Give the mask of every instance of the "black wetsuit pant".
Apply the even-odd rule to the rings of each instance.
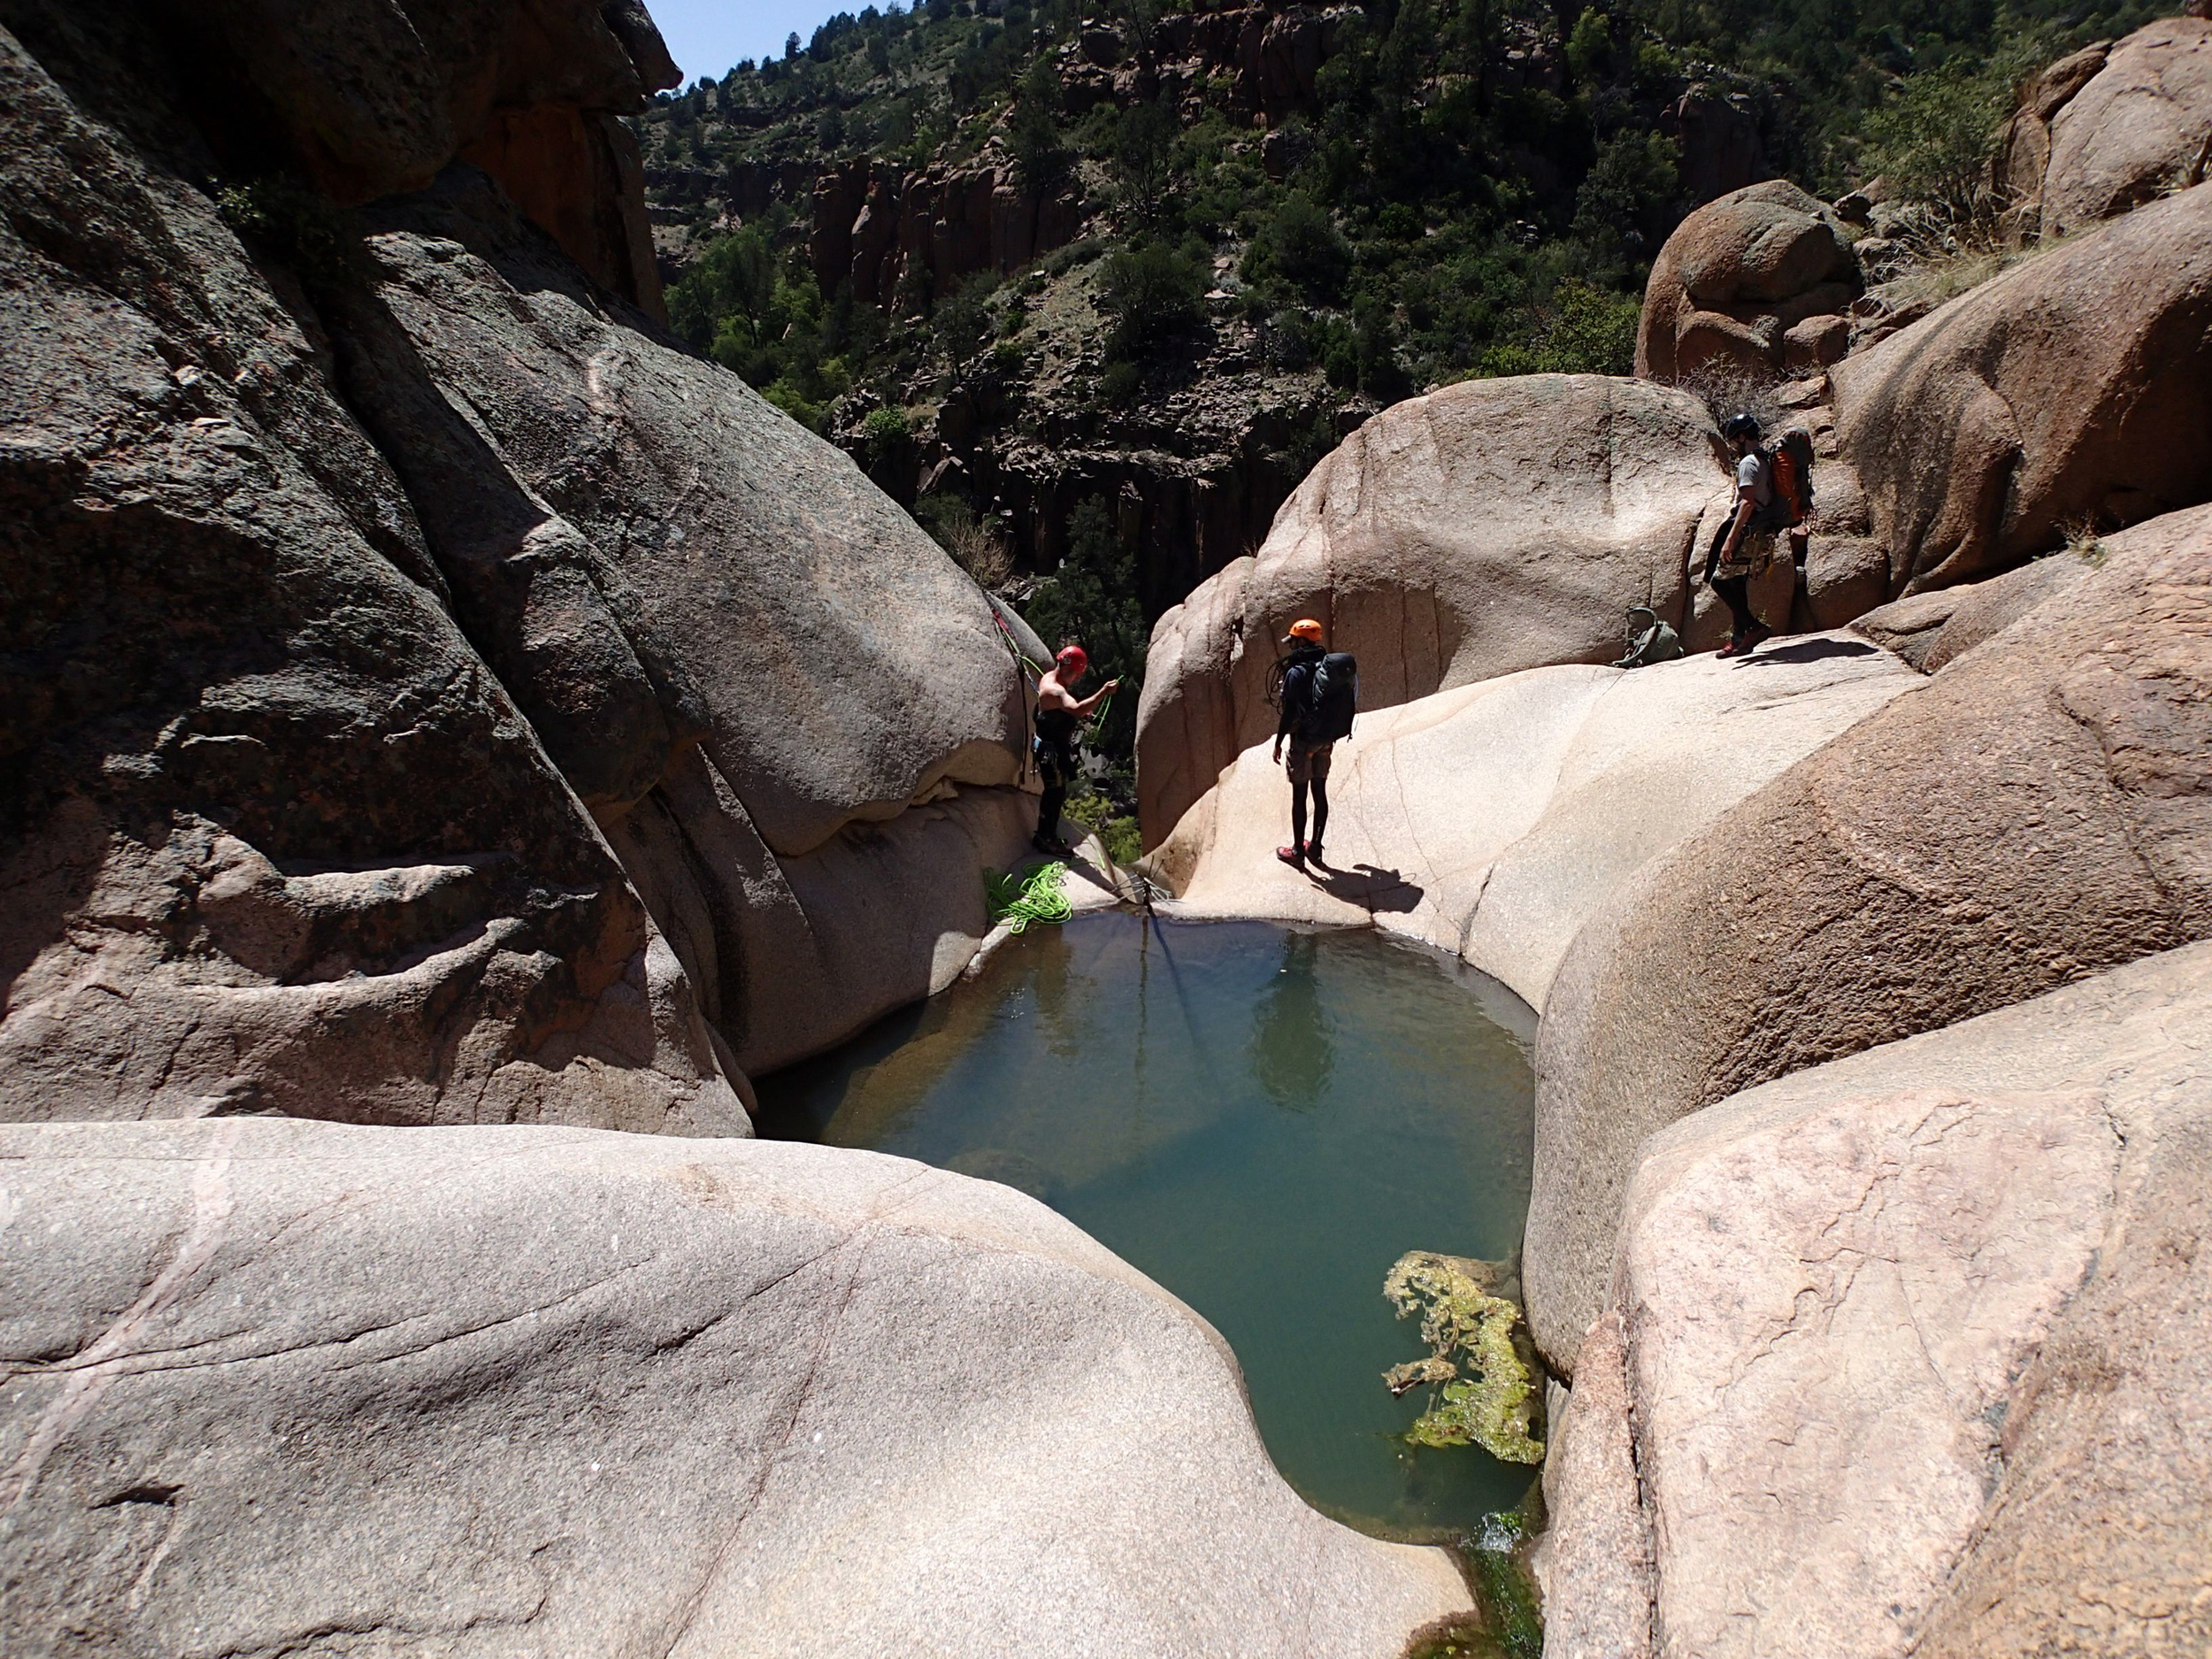
[[[1056,839],[1076,765],[1072,750],[1040,739],[1035,744],[1034,754],[1043,787],[1036,836],[1043,840]]]
[[[1286,758],[1286,772],[1292,787],[1293,846],[1302,850],[1306,845],[1307,797],[1310,787],[1312,800],[1312,842],[1317,846],[1324,844],[1329,810],[1325,787],[1333,760],[1333,741],[1307,745],[1293,736]]]
[[[1724,602],[1732,616],[1732,636],[1740,639],[1761,625],[1748,601],[1747,593],[1749,578],[1745,576],[1723,576],[1711,581],[1712,588]]]

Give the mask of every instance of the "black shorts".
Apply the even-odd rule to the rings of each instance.
[[[1294,784],[1310,782],[1325,784],[1333,762],[1333,740],[1310,745],[1294,736],[1290,740],[1286,764],[1288,780]]]

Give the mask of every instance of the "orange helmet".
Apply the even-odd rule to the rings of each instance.
[[[1324,641],[1324,628],[1319,621],[1310,618],[1303,618],[1293,623],[1285,637],[1285,643],[1300,641],[1318,644]]]

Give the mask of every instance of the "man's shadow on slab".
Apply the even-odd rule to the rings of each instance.
[[[1804,664],[1829,659],[1858,657],[1877,654],[1878,648],[1868,642],[1828,639],[1809,639],[1768,650],[1755,650],[1735,660],[1738,668],[1763,664]]]
[[[1408,913],[1416,909],[1425,896],[1425,889],[1407,879],[1400,872],[1367,864],[1339,868],[1310,859],[1307,869],[1309,879],[1331,896],[1376,913]]]

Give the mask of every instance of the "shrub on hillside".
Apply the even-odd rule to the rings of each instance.
[[[1351,268],[1352,252],[1328,212],[1302,191],[1290,191],[1259,227],[1249,246],[1241,273],[1248,282],[1279,277],[1313,299],[1327,301],[1340,296]]]
[[[1200,258],[1156,241],[1142,239],[1107,257],[1102,271],[1100,304],[1116,323],[1110,350],[1118,358],[1141,356],[1197,322],[1202,316],[1208,273]]]
[[[1864,172],[1883,176],[1894,196],[1928,203],[1954,225],[1970,226],[1991,219],[2005,204],[1996,199],[1987,167],[2002,122],[2015,106],[2017,85],[2027,72],[2052,54],[2049,38],[2040,33],[2016,37],[1986,57],[1962,55],[1941,65],[1905,78],[1894,99],[1868,115],[1864,128]]]

